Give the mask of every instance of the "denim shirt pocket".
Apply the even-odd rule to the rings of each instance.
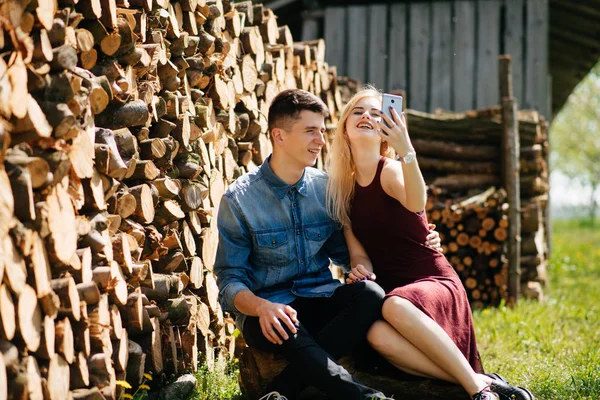
[[[287,230],[278,230],[276,231],[272,231],[255,233],[255,238],[257,246],[255,253],[255,259],[258,264],[264,266],[269,270],[270,270],[272,266],[285,266],[291,261],[291,257],[288,240]]]
[[[308,259],[311,260],[318,256],[325,243],[329,238],[333,231],[333,225],[330,223],[324,223],[322,224],[314,225],[305,227],[304,231],[307,241]]]

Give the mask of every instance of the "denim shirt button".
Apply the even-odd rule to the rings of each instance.
[[[296,233],[298,235],[300,235],[301,232],[299,231],[301,230],[297,230]]]
[[[303,259],[300,259],[299,262],[299,264],[303,264]]]
[[[272,240],[272,244],[275,245],[276,243],[276,241],[274,240]]]

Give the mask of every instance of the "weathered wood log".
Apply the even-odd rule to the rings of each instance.
[[[150,358],[149,361],[152,372],[157,373],[161,373],[163,369],[162,348],[161,338],[160,331],[160,323],[158,318],[151,318],[151,323],[153,327],[153,332],[145,337],[140,337],[140,344],[149,350],[147,354]]]
[[[106,145],[110,151],[106,152],[102,152],[101,155],[106,159],[104,169],[106,174],[117,179],[122,179],[125,175],[128,169],[119,152],[119,149],[115,140],[114,132],[110,129],[101,128],[97,127],[95,130],[95,142]],[[97,159],[99,155],[98,151],[96,151]],[[97,164],[100,161],[96,161]]]
[[[7,377],[6,368],[3,355],[1,353],[0,355],[0,399],[3,400],[7,400],[8,396],[8,382]]]
[[[78,389],[71,391],[71,393],[73,400],[106,400],[106,399],[100,390],[96,387],[93,387],[89,389]]]
[[[61,355],[68,364],[72,364],[75,360],[74,340],[73,336],[73,332],[69,318],[65,318],[61,320],[56,322],[55,331],[56,349],[59,355]]]
[[[109,105],[106,110],[96,116],[96,124],[101,127],[111,129],[118,129],[128,127],[132,127],[145,125],[148,122],[150,114],[147,106],[143,100],[137,100],[119,106]]]
[[[70,390],[85,388],[89,386],[89,373],[87,361],[87,358],[83,352],[79,352],[74,363],[70,365]]]
[[[137,160],[134,173],[129,177],[132,179],[143,180],[150,181],[156,179],[160,174],[160,170],[156,166],[152,160]]]
[[[15,335],[16,329],[16,315],[14,302],[8,286],[5,283],[0,286],[0,339],[11,341]]]
[[[19,167],[17,167],[12,169],[10,177],[10,181],[13,195],[21,201],[15,203],[14,211],[16,217],[23,221],[32,221],[36,219],[34,200],[33,187],[31,175],[28,169]]]
[[[126,371],[127,366],[129,357],[128,348],[129,350],[129,341],[127,332],[125,328],[121,328],[122,332],[119,339],[113,341],[113,363],[114,367],[117,372],[121,372]]]
[[[90,377],[90,384],[99,387],[104,394],[109,394],[109,397],[113,397],[116,390],[116,377],[114,369],[111,362],[111,357],[104,353],[98,353],[91,356],[88,360],[88,366]]]
[[[9,381],[8,388],[9,398],[21,398],[42,399],[43,397],[42,379],[38,364],[36,360],[33,356],[26,356],[21,362],[19,369],[15,377]]]
[[[142,347],[137,343],[129,339],[128,344],[128,361],[127,365],[126,376],[130,379],[129,382],[134,388],[140,385],[143,379],[144,370],[145,366],[146,355],[143,351]]]
[[[172,200],[164,201],[156,211],[154,218],[154,223],[158,226],[164,226],[170,223],[185,217],[185,213],[181,209],[178,203]]]
[[[60,300],[59,315],[72,317],[75,321],[79,321],[81,316],[80,307],[80,299],[74,279],[71,277],[55,279],[50,282],[52,289],[58,296]]]
[[[176,297],[180,295],[183,289],[183,285],[180,278],[176,275],[154,274],[155,289],[143,287],[142,292],[146,295],[149,300],[153,300],[159,303],[165,302],[171,297]]]
[[[34,289],[30,285],[25,285],[19,295],[17,303],[17,315],[20,339],[22,339],[27,349],[33,352],[37,351],[40,345],[42,326],[42,318],[41,309],[37,300],[37,296]]]
[[[403,377],[404,381],[388,376],[375,375],[357,369],[355,362],[347,357],[342,359],[341,364],[363,384],[376,388],[391,396],[404,399],[420,399],[424,398],[439,399],[455,399],[459,400],[468,399],[468,395],[461,386],[440,381],[409,377],[398,372],[398,378]],[[287,363],[283,357],[270,353],[263,352],[253,348],[245,347],[240,360],[240,383],[246,395],[250,397],[259,397],[268,383],[284,369]],[[313,388],[309,388],[302,393],[299,398],[314,399],[327,398],[322,393]]]
[[[69,263],[77,248],[77,232],[75,228],[76,224],[75,216],[70,197],[67,191],[68,184],[65,177],[63,181],[55,186],[50,192],[46,199],[48,207],[48,224],[50,244],[48,251],[48,255],[51,261],[56,260],[65,264]]]
[[[47,384],[49,396],[51,400],[56,400],[68,398],[70,382],[70,372],[69,365],[60,355],[57,354],[51,359],[48,367]]]

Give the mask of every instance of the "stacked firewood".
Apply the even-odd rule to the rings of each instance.
[[[463,113],[438,112],[433,115],[408,110],[407,114],[411,137],[419,158],[420,166],[433,194],[433,201],[445,203],[448,199],[452,203],[460,202],[464,198],[484,191],[490,187],[500,187],[502,183],[502,123],[500,106]],[[534,110],[523,110],[518,112],[520,143],[520,187],[522,202],[521,243],[523,292],[530,296],[541,296],[540,284],[546,281],[545,267],[547,252],[544,212],[548,194],[547,139],[547,122]],[[445,221],[438,220],[436,212],[431,218],[432,222],[446,226]],[[462,265],[453,263],[457,271]]]
[[[118,379],[139,386],[145,370],[156,374],[196,369],[200,358],[210,366],[216,357],[231,355],[235,347],[234,323],[219,307],[216,281],[212,272],[218,237],[215,220],[220,197],[235,178],[259,165],[271,151],[267,131],[268,106],[275,95],[285,88],[301,87],[322,97],[332,112],[332,123],[341,105],[335,68],[324,63],[324,41],[293,42],[288,26],[279,27],[273,11],[248,1],[233,4],[225,0],[58,0],[14,1],[2,4],[0,11],[0,256],[0,398],[98,399],[119,397]]]
[[[470,302],[473,308],[480,308],[486,305],[497,305],[506,296],[508,267],[506,255],[506,239],[508,235],[508,222],[506,196],[505,190],[492,187],[487,190],[469,198],[459,201],[448,199],[441,201],[440,197],[428,197],[427,208],[428,221],[435,224],[443,243],[442,247],[445,255],[460,276],[469,297]]]

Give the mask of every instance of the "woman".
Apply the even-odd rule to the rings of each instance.
[[[416,160],[407,130],[405,118],[391,109],[392,120],[381,111],[381,93],[371,87],[356,94],[348,103],[342,114],[329,156],[329,179],[327,191],[331,213],[345,228],[345,234],[351,256],[352,271],[348,277],[348,283],[366,279],[376,280],[387,292],[382,311],[383,320],[376,322],[368,333],[369,343],[393,365],[410,374],[460,383],[474,400],[511,399],[533,400],[533,396],[525,389],[510,386],[498,375],[484,375],[478,355],[471,312],[466,293],[458,276],[442,254],[421,244],[429,231],[424,211],[426,200],[426,186]],[[395,151],[403,162],[391,159]]]

